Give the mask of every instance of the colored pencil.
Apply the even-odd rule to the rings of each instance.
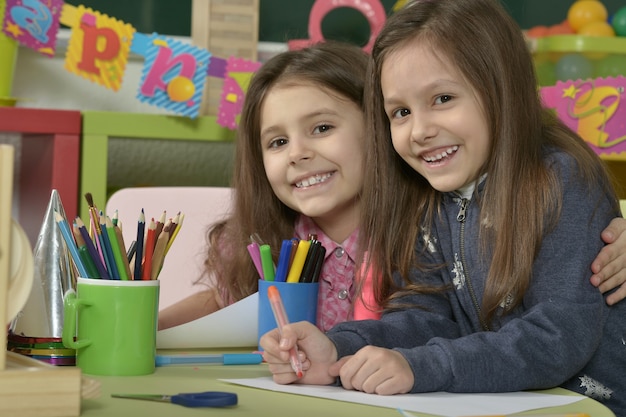
[[[114,255],[112,244],[110,240],[106,225],[106,217],[101,213],[99,217],[100,221],[98,232],[98,236],[101,241],[101,245],[103,249],[107,268],[112,279],[119,280],[120,278],[117,268]]]
[[[99,255],[88,232],[85,227],[84,222],[79,218],[81,217],[76,217],[75,221],[78,228],[84,240],[90,255],[97,268],[100,278],[107,279],[111,279],[104,265],[101,260]]]
[[[55,211],[55,216],[56,222],[60,230],[75,265],[81,277],[88,277],[88,273],[82,261],[78,251],[77,246],[71,233],[68,223],[62,215]]]
[[[184,214],[179,212],[177,216],[178,218],[177,222],[174,229],[170,231],[170,237],[167,243],[167,244],[165,252],[166,255],[169,251],[181,229],[185,215]]]
[[[77,245],[79,254],[87,271],[89,278],[99,278],[99,274],[95,264],[89,252],[85,242],[75,222],[72,226],[73,235]]]
[[[142,264],[144,243],[145,225],[145,216],[143,208],[142,209],[138,221],[136,245],[135,257],[134,270],[134,280],[142,280]]]
[[[156,224],[153,217],[149,223],[147,231],[147,235],[145,244],[144,255],[141,277],[142,280],[150,280],[152,271],[152,262],[155,245],[154,244],[155,240]]]
[[[127,261],[130,263],[133,259],[136,252],[136,244],[137,244],[136,240],[131,241],[131,245],[127,251]]]
[[[154,244],[156,245],[158,237],[159,237],[164,227],[166,219],[166,211],[163,211],[160,218],[159,219],[156,223],[155,235],[155,239]]]
[[[158,237],[157,237],[154,251],[152,261],[152,271],[150,279],[154,280],[157,279],[163,265],[165,257],[165,250],[169,239],[171,224],[169,221],[164,227]]]
[[[170,235],[170,240],[173,240],[175,237],[175,232],[181,217],[181,212],[178,212],[174,217],[170,219],[171,224]]]
[[[123,266],[123,270],[125,271],[125,277],[120,273],[121,278],[128,280],[132,278],[132,275],[129,262],[123,237],[121,226],[121,222],[118,221],[117,225],[114,226],[114,230]]]
[[[113,256],[118,277],[122,280],[128,280],[129,278],[126,272],[126,269],[124,264],[125,254],[125,250],[121,250],[119,243],[118,238],[116,234],[115,227],[111,219],[107,215],[105,218],[105,226],[108,239],[110,243],[111,249]]]

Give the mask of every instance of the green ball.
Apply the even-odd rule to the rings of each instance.
[[[593,63],[581,54],[572,53],[562,56],[556,64],[555,68],[555,72],[558,80],[564,81],[581,79],[584,80],[592,77],[593,73]]]
[[[626,76],[626,55],[616,54],[611,54],[606,57],[601,59],[596,62],[594,72],[595,77],[615,77],[621,75]]]
[[[611,24],[617,36],[626,36],[626,7],[623,7],[617,11],[613,16],[611,20]]]

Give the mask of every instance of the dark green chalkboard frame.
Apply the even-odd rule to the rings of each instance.
[[[77,5],[81,4],[105,14],[131,24],[141,33],[149,33],[156,32],[163,35],[180,36],[191,36],[191,0],[66,0],[68,4]],[[309,12],[315,0],[260,0],[260,19],[259,40],[269,42],[284,42],[289,39],[308,38],[307,31]],[[501,0],[523,29],[538,25],[552,25],[565,20],[568,9],[575,0]],[[366,44],[369,37],[369,27],[364,17],[357,11],[351,8],[342,8],[329,13],[322,22],[322,28],[325,38],[349,41],[362,45]],[[626,5],[626,0],[602,0],[610,15]],[[388,15],[397,0],[380,0]]]

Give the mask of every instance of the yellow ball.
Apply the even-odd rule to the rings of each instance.
[[[172,79],[169,83],[167,87],[167,91],[169,98],[173,101],[178,102],[182,102],[187,101],[192,98],[195,92],[195,86],[191,80],[185,77],[181,76],[177,76]]]
[[[615,32],[612,26],[608,22],[598,21],[588,23],[579,29],[577,33],[578,35],[589,36],[615,37]]]
[[[573,30],[577,33],[582,27],[591,22],[603,21],[606,22],[608,18],[608,13],[606,8],[600,1],[592,0],[578,0],[568,9],[567,20]]]

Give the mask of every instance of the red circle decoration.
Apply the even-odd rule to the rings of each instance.
[[[384,25],[386,18],[386,14],[384,8],[379,0],[316,0],[312,7],[309,17],[309,23],[308,27],[309,39],[303,40],[292,40],[288,42],[289,49],[297,49],[321,42],[325,41],[322,31],[322,20],[328,13],[337,8],[346,7],[351,7],[362,13],[370,25],[370,37],[368,42],[362,49],[369,53],[378,34]]]

